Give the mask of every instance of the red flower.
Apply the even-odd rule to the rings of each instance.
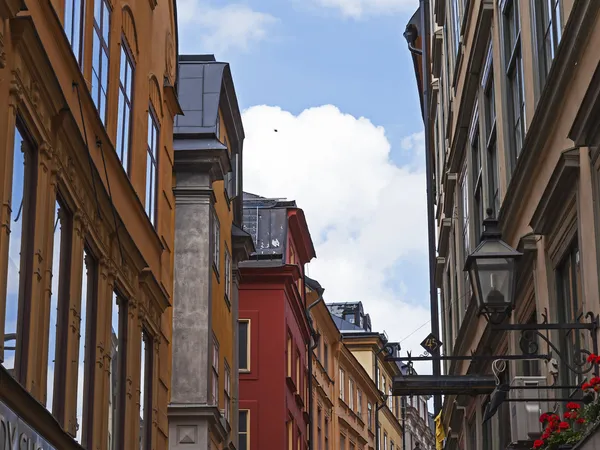
[[[539,419],[540,423],[545,423],[549,418],[549,414],[545,413],[543,413],[540,417]]]
[[[579,418],[578,420],[577,418],[577,423],[579,424],[583,424],[587,421],[583,418]]]
[[[568,411],[563,414],[563,418],[567,419],[571,419],[572,417],[572,413],[569,411]]]
[[[595,386],[596,385],[600,382],[600,378],[598,377],[593,377],[589,382],[591,386]]]
[[[587,382],[582,385],[582,390],[584,390],[584,391],[591,388],[591,385]]]
[[[567,409],[572,410],[576,410],[580,409],[580,404],[575,402],[571,402],[567,403]]]
[[[559,427],[559,429],[569,429],[570,427],[569,423],[562,421],[564,422],[560,422]]]
[[[592,353],[588,356],[587,361],[588,363],[592,363],[596,361],[597,357],[598,356]]]
[[[549,438],[551,434],[549,431],[546,431],[542,434],[541,439],[544,440],[545,440]]]
[[[600,356],[597,356],[595,362],[596,364],[600,364]]]
[[[536,440],[533,445],[533,448],[536,449],[540,448],[545,445],[544,441],[542,440]]]

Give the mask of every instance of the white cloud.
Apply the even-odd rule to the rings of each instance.
[[[419,5],[418,0],[312,0],[318,5],[328,8],[338,9],[344,17],[356,19],[364,17],[362,16],[392,14],[402,12],[414,12]]]
[[[267,38],[269,29],[278,21],[275,17],[267,13],[255,11],[245,4],[239,3],[233,3],[223,6],[214,6],[206,0],[178,0],[178,20],[180,28],[180,52],[185,53],[215,53],[220,54],[232,50],[247,50],[249,45],[257,43]]]
[[[377,127],[365,118],[357,118],[341,112],[334,106],[327,105],[306,110],[297,116],[276,107],[256,106],[244,111],[243,116],[246,137],[244,155],[244,190],[264,196],[293,198],[305,212],[318,257],[309,266],[309,275],[319,281],[326,290],[325,298],[327,302],[360,301],[371,316],[374,331],[386,330],[391,340],[399,341],[430,319],[426,299],[408,299],[406,286],[411,284],[410,276],[396,271],[395,267],[401,262],[426,261],[427,232],[426,221],[424,165],[396,166],[390,159],[390,145],[382,127]],[[417,133],[404,140],[400,150],[413,157],[423,150],[422,133]],[[426,326],[403,343],[403,348],[422,353],[419,344],[429,331]],[[422,365],[416,370],[428,372]]]

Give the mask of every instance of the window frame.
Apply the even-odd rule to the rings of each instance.
[[[151,173],[153,176],[151,180],[146,179],[145,211],[154,229],[158,229],[158,180],[159,172],[158,168],[159,164],[160,140],[161,133],[160,126],[156,112],[151,102],[149,102],[148,119],[148,126],[153,125],[153,129],[156,133],[154,141],[155,147],[154,152],[149,143],[147,141],[146,164],[152,163]],[[150,173],[148,167],[146,167],[146,174]],[[150,136],[150,129],[146,135]],[[149,199],[152,200],[148,206]]]
[[[101,120],[105,127],[108,115],[108,102],[110,60],[110,48],[109,46],[111,34],[110,26],[111,18],[111,8],[108,0],[94,0],[93,23],[92,30],[93,34],[92,41],[92,77],[90,86],[93,100]],[[108,17],[108,31],[105,33],[104,25],[106,20],[105,13]],[[102,96],[104,93],[104,114],[102,114]],[[97,22],[96,12],[100,13],[100,23]],[[94,90],[94,78],[97,78],[98,85]],[[103,93],[103,77],[105,76],[106,85]],[[95,49],[95,41],[97,37],[99,48]],[[106,58],[107,67],[104,67],[104,55]],[[96,70],[95,64],[98,63],[99,74]],[[95,60],[98,56],[98,61]]]
[[[231,255],[228,248],[227,244],[225,242],[225,266],[224,271],[225,269],[224,280],[225,284],[224,293],[225,299],[228,305],[232,304],[231,303],[231,289],[232,267],[232,262]]]
[[[213,226],[212,227],[212,265],[214,270],[217,277],[217,281],[220,282],[220,263],[221,243],[220,226],[220,222],[217,214],[215,209],[212,209]]]
[[[532,0],[531,4],[533,13],[532,19],[534,27],[533,33],[534,37],[534,51],[536,55],[537,63],[539,71],[539,88],[540,94],[544,87],[562,38],[562,28],[564,24],[563,17],[563,4],[561,0]],[[550,38],[550,55],[547,54],[547,46],[548,38]],[[552,1],[551,11],[547,11],[548,5],[548,1]]]
[[[131,176],[131,155],[133,128],[133,117],[132,112],[135,99],[135,78],[136,70],[135,63],[131,49],[127,43],[125,36],[121,36],[119,83],[118,108],[121,103],[121,99],[123,99],[124,111],[127,106],[129,111],[128,125],[121,121],[121,111],[118,109],[117,128],[117,137],[115,150],[120,161],[126,173]],[[131,89],[131,93],[127,93],[127,81],[129,80],[127,70],[125,72],[126,79],[122,81],[121,74],[123,71],[123,63],[128,64],[131,70],[130,75],[131,80],[129,84]],[[123,144],[125,140],[126,130],[127,132],[127,145]]]
[[[508,151],[510,171],[514,171],[524,143],[526,131],[526,100],[524,92],[524,74],[522,49],[521,14],[519,0],[504,0],[500,6],[501,10],[501,29],[506,87],[504,95],[507,104],[508,124],[507,131],[509,138]],[[518,108],[515,104],[515,97],[519,103]],[[519,136],[514,132],[519,127]],[[514,91],[513,78],[517,92]],[[516,114],[517,108],[519,113],[518,118]],[[512,34],[514,28],[514,37]]]
[[[219,343],[217,339],[213,333],[212,357],[211,370],[211,381],[212,399],[214,404],[218,409],[219,403],[219,370],[220,354]]]
[[[63,20],[63,30],[64,30],[71,49],[80,69],[83,71],[85,47],[85,28],[86,11],[87,7],[86,0],[65,0],[65,6]],[[79,30],[75,31],[76,26],[75,19],[75,4],[79,4]],[[71,30],[66,30],[69,11],[71,11]],[[77,51],[74,47],[74,41],[77,37]],[[71,8],[69,8],[69,3],[71,4]]]
[[[239,424],[243,423],[240,416],[244,414],[245,418],[246,431],[242,431],[240,426],[238,424],[238,442],[241,442],[242,436],[244,436],[244,440],[246,444],[245,450],[250,450],[251,438],[250,440],[251,432],[250,428],[251,418],[251,411],[248,409],[239,409],[238,414],[238,420]]]
[[[247,324],[246,333],[245,332],[246,338],[246,348],[247,352],[246,363],[246,367],[242,367],[241,361],[238,362],[239,370],[242,373],[251,373],[251,319],[247,319],[238,319],[238,333],[241,337],[241,333],[239,329],[239,324],[243,323]],[[238,345],[240,344],[238,341]]]
[[[339,371],[339,396],[341,400],[345,402],[345,371],[340,366]]]
[[[114,304],[118,305],[118,329],[119,335],[117,336],[118,344],[116,375],[116,383],[118,390],[115,396],[116,401],[113,418],[113,447],[109,450],[116,450],[122,447],[124,436],[125,425],[124,412],[125,397],[126,393],[125,388],[126,377],[120,375],[122,370],[127,367],[127,347],[126,347],[128,331],[128,299],[116,285],[113,292]],[[113,311],[112,310],[113,302],[111,302],[111,324]]]
[[[140,427],[140,441],[142,450],[150,450],[152,447],[152,404],[153,398],[152,393],[154,357],[153,347],[154,341],[153,337],[143,325],[141,336],[142,336],[141,345],[141,352],[145,352],[143,362],[145,367],[140,367],[141,374],[140,379],[144,378],[143,392],[140,385],[140,400],[143,396],[144,401],[143,405],[140,405],[140,411],[145,419]]]
[[[224,361],[224,378],[225,376],[224,383],[224,416],[225,420],[229,423],[231,422],[231,369],[226,359]]]

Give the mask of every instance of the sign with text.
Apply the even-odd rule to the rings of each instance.
[[[430,333],[421,344],[421,345],[429,354],[433,355],[437,353],[441,347],[442,346],[442,342],[432,333]]]
[[[0,450],[57,450],[52,446],[36,432],[16,415],[11,409],[7,407],[4,403],[0,402]]]

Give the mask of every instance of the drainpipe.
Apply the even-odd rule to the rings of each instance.
[[[402,415],[402,434],[403,446],[403,450],[406,450],[406,398],[404,395],[401,399]]]
[[[422,57],[422,108],[424,124],[425,150],[426,191],[427,199],[428,237],[429,269],[431,332],[439,339],[439,317],[437,287],[435,281],[436,256],[435,229],[433,171],[430,136],[430,110],[429,106],[430,92],[430,69],[429,65],[430,41],[430,5],[429,0],[420,0],[420,28],[418,32],[421,37],[422,49],[413,48],[416,37],[414,30],[409,30],[408,25],[405,34],[410,52]],[[437,418],[442,406],[442,397],[437,393],[434,397],[434,414]],[[441,376],[441,361],[436,357],[432,362],[434,376]]]
[[[308,449],[313,450],[313,437],[314,433],[313,418],[313,396],[312,389],[313,371],[312,367],[313,351],[318,347],[320,335],[316,331],[313,326],[313,322],[309,312],[323,300],[323,294],[325,289],[319,286],[320,287],[316,289],[319,296],[316,301],[307,307],[305,311],[309,326],[312,339],[312,343],[309,346],[308,358],[309,374],[308,382],[309,400],[308,398],[309,404],[308,406],[309,410],[309,430]],[[304,289],[303,295],[306,305],[306,293]]]

